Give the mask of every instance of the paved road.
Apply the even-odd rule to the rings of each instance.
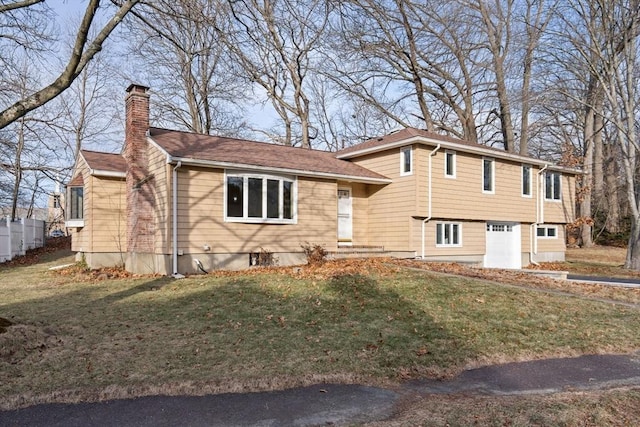
[[[561,391],[608,388],[623,386],[640,386],[640,352],[629,355],[592,355],[575,358],[552,359],[490,366],[466,371],[449,381],[423,380],[410,382],[397,391],[354,385],[326,384],[275,392],[179,397],[158,396],[93,403],[37,405],[19,410],[0,412],[0,426],[176,426],[303,426],[350,425],[389,418],[393,414],[394,406],[405,393],[433,394],[467,393],[503,395],[512,394],[551,393]]]
[[[608,285],[626,287],[636,288],[640,288],[640,280],[636,279],[616,278],[605,277],[595,276],[591,276],[568,274],[567,277],[568,280],[591,283],[598,283]]]

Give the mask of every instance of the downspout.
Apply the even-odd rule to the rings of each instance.
[[[184,276],[178,273],[178,234],[177,230],[178,226],[178,221],[177,217],[178,209],[178,170],[181,166],[181,161],[179,161],[173,169],[173,173],[172,210],[172,233],[173,249],[172,253],[173,269],[173,277],[178,279],[180,278],[184,278]]]
[[[542,186],[540,178],[543,172],[545,172],[549,165],[545,165],[537,174],[537,183],[536,206],[536,219],[535,223],[531,225],[530,238],[530,263],[536,265],[540,265],[533,260],[533,256],[537,253],[537,227],[539,224],[544,223],[544,206]]]
[[[432,158],[442,146],[439,143],[435,149],[430,152],[428,160],[428,214],[426,218],[422,220],[421,231],[421,259],[424,260],[426,255],[425,252],[425,232],[426,224],[432,217]]]

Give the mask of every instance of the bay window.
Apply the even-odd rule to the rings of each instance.
[[[295,179],[286,177],[248,173],[226,173],[226,188],[225,218],[227,221],[248,222],[295,223]]]

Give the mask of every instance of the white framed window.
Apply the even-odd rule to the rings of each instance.
[[[545,172],[545,200],[561,201],[561,174],[558,172]]]
[[[495,162],[493,158],[482,158],[482,177],[483,193],[492,194],[495,192]]]
[[[292,224],[297,222],[297,179],[290,177],[251,173],[227,172],[225,179],[225,221],[234,222],[273,223]]]
[[[65,222],[65,227],[84,227],[84,188],[81,186],[69,186],[67,189],[67,218]]]
[[[450,178],[456,178],[456,152],[451,150],[445,150],[445,162],[444,167],[445,173],[445,177]]]
[[[458,247],[462,246],[462,224],[458,223],[436,223],[436,247]]]
[[[558,227],[556,226],[538,226],[537,229],[537,238],[557,239],[558,237]]]
[[[413,164],[412,147],[410,146],[401,148],[400,153],[400,175],[402,176],[411,175],[413,172]]]
[[[532,197],[532,169],[531,165],[523,164],[522,169],[521,179],[522,195],[524,197]]]

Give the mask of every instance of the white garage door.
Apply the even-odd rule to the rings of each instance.
[[[490,268],[507,268],[518,269],[522,267],[521,248],[521,239],[520,224],[516,223],[487,223],[486,230],[486,249],[484,266]]]

